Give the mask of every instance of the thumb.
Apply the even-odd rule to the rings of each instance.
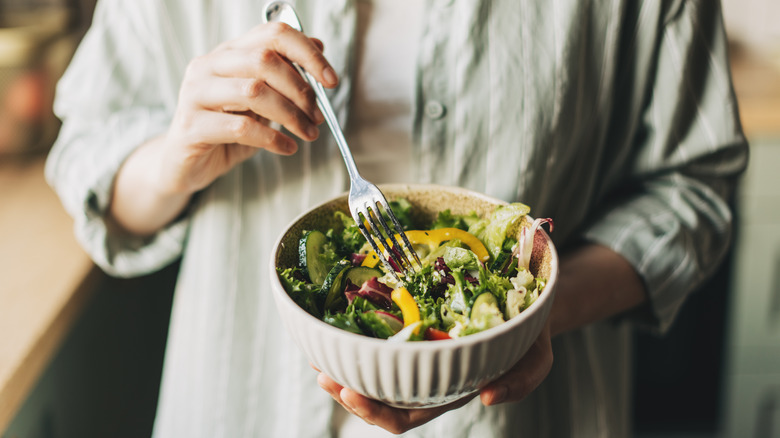
[[[505,374],[482,389],[480,393],[480,399],[485,406],[495,405],[501,403],[519,401],[523,399],[541,384],[550,372],[553,362],[549,322],[525,355],[518,361],[516,365]]]

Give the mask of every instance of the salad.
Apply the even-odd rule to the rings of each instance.
[[[407,200],[399,199],[389,203],[422,262],[422,268],[406,277],[398,271],[395,275],[387,272],[351,217],[340,211],[334,213],[340,226],[325,230],[305,230],[299,240],[297,267],[277,268],[282,284],[291,298],[307,312],[329,324],[354,333],[385,339],[408,341],[450,339],[477,333],[498,325],[518,315],[530,306],[544,290],[547,280],[533,276],[529,268],[534,235],[542,224],[548,223],[552,231],[552,220],[536,219],[530,227],[523,227],[524,218],[531,210],[520,202],[499,206],[488,217],[480,218],[474,213],[467,215],[456,215],[447,210],[440,212],[432,223],[418,224],[413,222],[413,208]]]

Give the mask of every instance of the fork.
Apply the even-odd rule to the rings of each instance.
[[[400,281],[396,271],[403,273],[405,278],[422,266],[420,259],[380,189],[360,175],[353,157],[323,86],[310,74],[303,69],[296,63],[291,63],[312,87],[315,93],[318,105],[336,141],[346,165],[350,178],[350,189],[348,199],[350,212],[360,230],[382,262],[386,270]],[[266,5],[264,16],[265,22],[282,22],[301,32],[303,28],[299,18],[292,5],[283,1],[273,1]],[[390,219],[390,223],[385,219],[385,215]]]

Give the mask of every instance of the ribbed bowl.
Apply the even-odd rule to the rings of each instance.
[[[279,238],[274,248],[270,266],[274,298],[285,327],[313,365],[340,384],[366,396],[397,407],[432,407],[452,402],[475,392],[510,369],[530,347],[541,331],[550,311],[553,301],[558,270],[558,259],[554,245],[545,232],[539,232],[535,235],[531,266],[532,273],[548,279],[546,287],[534,304],[514,318],[490,330],[456,339],[439,341],[395,342],[358,335],[331,326],[310,315],[293,301],[282,287],[275,268],[295,266],[297,258],[297,246],[302,230],[329,228],[333,210],[348,211],[346,194],[318,206],[298,217]],[[460,188],[431,185],[385,185],[380,187],[389,200],[401,197],[408,199],[422,219],[431,219],[440,211],[447,209],[456,214],[467,214],[473,211],[480,215],[487,214],[503,201]]]

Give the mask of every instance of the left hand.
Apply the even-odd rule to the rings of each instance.
[[[340,385],[321,372],[318,377],[318,384],[349,412],[361,418],[369,424],[377,425],[395,434],[399,434],[424,424],[448,411],[461,407],[477,395],[470,396],[447,405],[431,408],[409,409],[396,408],[368,398]],[[508,402],[515,402],[523,399],[541,384],[549,373],[553,362],[549,319],[542,332],[528,351],[506,374],[482,388],[479,394],[482,403],[487,406]]]

